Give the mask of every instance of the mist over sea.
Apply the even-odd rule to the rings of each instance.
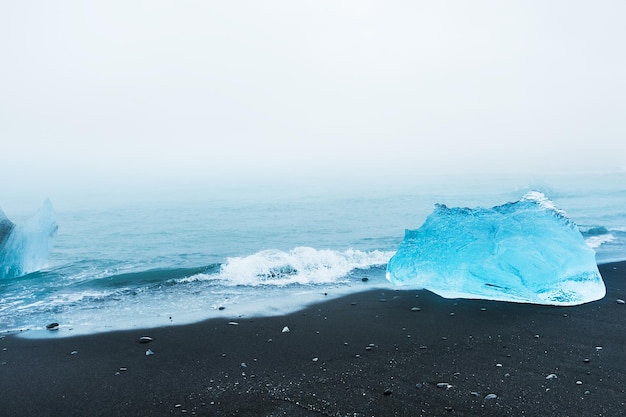
[[[527,191],[540,190],[578,225],[588,244],[595,249],[598,264],[626,259],[626,172],[582,175],[554,175],[537,181],[513,177],[425,177],[415,181],[322,185],[302,184],[274,185],[263,183],[135,190],[124,192],[106,192],[83,199],[50,196],[59,228],[46,268],[22,277],[0,280],[0,331],[17,331],[36,337],[46,336],[45,324],[60,322],[59,336],[140,327],[187,323],[212,317],[244,317],[285,313],[333,297],[374,288],[393,291],[394,287],[384,279],[386,264],[401,243],[405,229],[417,229],[437,203],[468,207],[489,207],[520,199]],[[38,206],[13,212],[5,209],[7,216],[17,224],[34,213]]]

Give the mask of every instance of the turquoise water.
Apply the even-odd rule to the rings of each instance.
[[[588,244],[595,249],[598,263],[626,259],[626,173],[583,175],[561,175],[537,180],[509,177],[423,178],[402,183],[319,186],[189,187],[177,190],[146,190],[122,195],[107,192],[87,200],[51,197],[59,230],[45,269],[22,277],[0,280],[0,331],[22,331],[25,335],[40,336],[51,334],[43,330],[49,322],[61,323],[54,337],[119,329],[186,323],[208,318],[282,314],[331,297],[374,288],[394,289],[384,278],[386,264],[400,244],[406,228],[417,229],[438,202],[449,206],[488,207],[520,199],[528,190],[540,190],[578,225]],[[36,211],[4,212],[18,224]]]

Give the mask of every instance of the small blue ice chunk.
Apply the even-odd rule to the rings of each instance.
[[[594,250],[587,245],[576,224],[540,192],[530,192],[519,201],[489,208],[450,208],[439,204],[418,230],[407,230],[404,239],[395,255],[390,260],[387,267],[387,278],[394,284],[426,289],[446,298],[470,298],[553,305],[575,305],[597,300],[605,297],[606,289],[597,267]]]
[[[0,209],[0,278],[10,278],[20,276],[40,270],[47,261],[51,244],[57,232],[57,227],[51,202],[47,199],[37,214],[22,224],[14,225]]]

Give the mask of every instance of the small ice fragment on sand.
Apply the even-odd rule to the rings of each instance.
[[[492,393],[487,395],[484,398],[484,400],[492,400],[497,398],[497,395]]]
[[[234,321],[230,321],[228,324],[232,326],[236,326],[240,324],[239,323]]]
[[[548,374],[550,375],[546,376],[546,380],[554,379],[558,377],[557,376],[556,374]]]
[[[59,328],[59,323],[55,322],[46,325],[46,329],[49,330],[58,330]]]
[[[151,349],[147,349],[149,350],[146,350],[145,355],[147,356],[154,355],[154,353]]]
[[[290,330],[288,326],[284,326],[282,330],[282,333],[286,333],[291,331]]]
[[[139,343],[149,343],[153,341],[154,340],[150,337],[146,336],[141,336],[139,340]]]
[[[74,355],[78,354],[78,351],[75,350],[73,351],[69,354]]]
[[[576,380],[576,385],[581,385],[584,383],[582,381],[578,380],[577,382]]]
[[[444,382],[439,382],[441,383],[437,383],[437,387],[440,388],[449,389],[453,386],[451,384]]]
[[[625,302],[623,299],[618,299],[615,301],[619,304],[626,304],[626,300]]]

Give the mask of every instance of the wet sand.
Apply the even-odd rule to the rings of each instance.
[[[425,291],[370,291],[325,302],[287,316],[263,318],[227,317],[190,325],[107,333],[69,338],[30,339],[0,334],[0,416],[168,416],[173,415],[234,416],[626,416],[626,306],[616,300],[626,300],[626,262],[601,265],[600,269],[608,290],[605,299],[575,307],[554,307],[474,300],[447,300]],[[141,336],[154,338],[149,344],[138,343]]]

